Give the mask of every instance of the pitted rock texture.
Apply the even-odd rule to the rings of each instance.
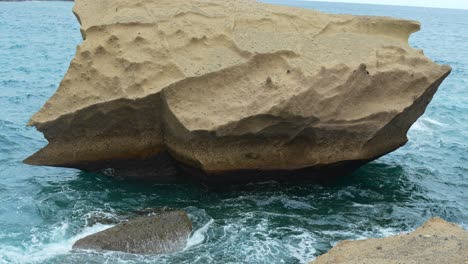
[[[461,227],[438,218],[433,218],[426,222],[423,226],[408,234],[403,234],[386,238],[355,241],[342,241],[327,253],[317,258],[312,264],[353,264],[357,263],[362,264],[417,264],[421,263],[428,264],[464,264],[468,263],[468,232]]]
[[[79,240],[73,245],[73,249],[95,250],[118,251],[129,253],[142,254],[156,254],[171,253],[182,250],[186,246],[188,238],[192,230],[192,225],[190,220],[185,211],[177,210],[176,211],[164,212],[154,215],[138,217],[122,223],[100,232],[90,235]]]
[[[324,14],[317,11],[259,3],[252,0],[217,1],[211,0],[76,0],[74,11],[80,23],[84,41],[79,47],[67,73],[56,92],[28,124],[43,132],[50,144],[26,160],[28,164],[70,167],[91,170],[113,169],[117,173],[131,174],[132,168],[144,168],[157,179],[158,166],[170,169],[173,160],[209,175],[239,171],[285,171],[311,168],[326,174],[337,168],[354,168],[400,147],[407,142],[406,134],[411,125],[422,115],[438,87],[451,70],[449,66],[438,65],[408,44],[409,36],[420,29],[419,22],[382,17],[366,17]]]

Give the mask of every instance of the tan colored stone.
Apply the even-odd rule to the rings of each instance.
[[[427,221],[424,225],[413,232],[385,238],[354,241],[342,241],[327,253],[319,257],[310,264],[423,264],[468,264],[468,232],[459,226],[445,221],[439,218],[434,218]]]
[[[169,155],[181,163],[209,174],[237,171],[293,170],[310,168],[327,173],[338,168],[355,168],[394,150],[407,143],[406,134],[411,125],[421,116],[440,84],[450,71],[450,67],[438,65],[408,44],[410,34],[419,30],[419,22],[383,17],[363,17],[347,15],[332,15],[310,10],[259,3],[251,0],[218,1],[212,0],[76,0],[74,10],[79,20],[84,41],[79,47],[67,73],[56,92],[29,123],[45,134],[50,144],[25,161],[30,164],[70,167],[92,170],[123,166],[128,160],[135,164],[144,159],[146,165],[132,165],[141,168],[153,163],[158,155]]]

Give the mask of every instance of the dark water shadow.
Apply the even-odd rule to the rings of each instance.
[[[330,181],[315,183],[290,183],[270,181],[257,183],[230,185],[206,185],[198,183],[172,184],[159,184],[144,182],[122,180],[98,174],[79,172],[78,177],[66,182],[61,182],[61,188],[65,184],[67,189],[93,196],[99,196],[101,200],[114,201],[123,201],[128,200],[135,201],[140,200],[140,204],[129,203],[128,207],[135,206],[140,207],[154,204],[162,206],[189,206],[193,204],[202,204],[208,200],[212,202],[217,200],[248,195],[266,196],[283,195],[298,197],[323,196],[329,195],[331,200],[338,199],[341,192],[350,192],[353,201],[357,203],[363,202],[367,203],[372,202],[403,203],[416,199],[424,199],[426,190],[410,177],[403,167],[397,164],[391,164],[375,161],[364,166],[349,176],[337,177]]]

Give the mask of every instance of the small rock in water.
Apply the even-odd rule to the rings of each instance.
[[[183,249],[192,230],[192,224],[186,212],[178,209],[177,211],[163,212],[159,214],[136,218],[119,224],[111,228],[86,237],[79,240],[73,245],[73,249],[103,250],[114,251],[118,251],[137,254],[154,254],[171,253]]]

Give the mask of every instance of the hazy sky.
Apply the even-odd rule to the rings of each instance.
[[[468,9],[468,0],[318,0],[316,1],[332,2],[336,2],[359,3],[376,4],[391,5],[415,6],[432,7],[449,8],[464,9]]]

